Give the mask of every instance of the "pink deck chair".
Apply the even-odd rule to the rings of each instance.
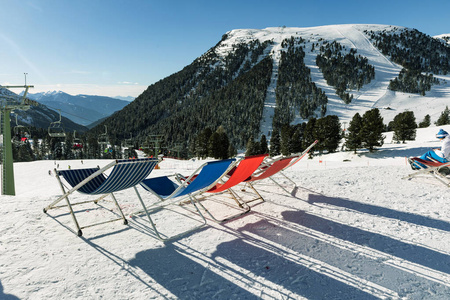
[[[287,193],[293,195],[298,188],[295,182],[285,174],[284,175],[283,171],[291,167],[300,161],[304,157],[308,154],[312,147],[318,143],[318,140],[316,140],[301,153],[286,157],[277,158],[267,162],[261,167],[259,171],[246,181],[244,182],[250,183],[254,181],[262,180],[268,178]],[[281,175],[293,184],[291,192],[289,191],[278,182],[275,180],[274,175],[278,175],[277,174]],[[257,193],[259,197],[253,200],[263,199],[253,186],[249,184],[250,187]]]

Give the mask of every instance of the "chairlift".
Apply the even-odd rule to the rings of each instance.
[[[134,146],[132,138],[132,134],[130,134],[130,139],[125,139],[124,143],[124,147],[127,148],[133,148]]]
[[[66,135],[63,125],[61,121],[61,112],[59,109],[59,121],[51,122],[48,129],[48,133],[50,137],[60,138],[64,138]]]
[[[107,127],[108,126],[104,125],[105,129],[105,133],[99,135],[98,138],[98,144],[107,146],[109,143],[109,141],[107,133]]]
[[[13,129],[13,133],[12,142],[17,145],[21,145],[26,143],[30,137],[29,130],[26,126],[20,125],[18,123],[17,114],[15,114],[16,124]]]
[[[76,150],[81,150],[83,147],[82,141],[81,139],[76,137],[76,130],[74,130],[73,137],[73,149]]]

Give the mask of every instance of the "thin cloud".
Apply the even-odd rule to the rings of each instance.
[[[118,84],[131,85],[139,85],[139,83],[138,82],[134,82],[122,81],[123,82],[118,82]]]

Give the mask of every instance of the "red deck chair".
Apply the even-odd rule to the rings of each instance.
[[[243,215],[249,212],[250,208],[245,201],[240,200],[240,198],[231,188],[243,182],[251,176],[261,165],[263,161],[268,155],[264,154],[258,155],[246,157],[240,161],[238,165],[229,172],[229,176],[225,182],[219,182],[212,188],[205,192],[211,194],[218,194],[227,191],[229,192],[238,205],[240,207],[245,209],[239,213],[219,220],[199,201],[198,201],[200,205],[206,212],[214,221],[219,223],[227,221]],[[206,200],[207,196],[204,192],[202,195]]]

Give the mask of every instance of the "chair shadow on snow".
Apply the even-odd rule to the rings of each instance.
[[[319,194],[309,194],[307,202],[311,204],[322,203],[354,210],[359,212],[403,221],[421,226],[424,226],[445,231],[450,231],[450,223],[445,221],[435,219],[417,214],[399,211],[388,208],[354,201],[348,199],[329,197]]]
[[[450,274],[450,256],[422,246],[403,242],[394,238],[332,221],[301,211],[286,211],[281,214],[285,220],[314,230],[360,246],[369,247],[387,254],[395,256],[410,262],[418,264],[422,266],[448,274]]]
[[[143,251],[139,253],[128,263],[132,266],[140,268],[154,280],[178,298],[187,299],[260,299],[264,294],[271,295],[278,294],[285,298],[301,295],[310,299],[323,299],[324,295],[329,294],[328,299],[338,299],[344,293],[358,299],[379,299],[373,296],[346,284],[297,264],[271,251],[271,249],[258,247],[249,243],[244,239],[238,238],[229,242],[221,243],[217,248],[212,257],[206,257],[198,252],[194,255],[187,252],[175,244],[166,244],[165,247]],[[226,274],[229,279],[215,272],[207,261],[213,259],[215,268]],[[272,284],[266,284],[258,278],[270,281]],[[286,289],[273,288],[273,283]],[[204,261],[204,265],[195,261],[199,259]],[[253,293],[249,290],[253,288],[257,289]],[[222,262],[229,260],[230,264]],[[237,270],[234,265],[241,267]],[[249,273],[254,274],[250,278]]]
[[[336,239],[371,248],[429,268],[450,274],[450,256],[416,245],[405,243],[386,236],[334,222],[302,211],[284,210],[282,214],[282,219],[254,212],[255,216],[262,216],[261,220],[246,225],[236,230],[228,228],[227,233],[234,235],[236,239],[220,243],[211,255],[203,254],[201,250],[191,247],[181,239],[157,248],[145,250],[137,253],[134,258],[128,261],[93,243],[93,239],[85,241],[101,253],[121,266],[130,265],[127,271],[146,286],[162,297],[173,297],[166,294],[169,292],[177,298],[190,299],[259,299],[265,295],[284,298],[295,298],[299,295],[311,299],[371,299],[409,297],[416,298],[422,296],[422,291],[430,288],[430,280],[388,263],[384,264],[385,258],[366,256],[354,249],[349,249],[320,238],[321,234],[331,236]],[[450,291],[448,286],[432,281],[434,295],[445,298]],[[144,278],[133,270],[137,267],[168,292],[157,290]],[[220,228],[205,227],[195,232],[212,234]],[[132,229],[151,236],[146,229],[138,225]],[[302,227],[317,232],[316,236],[309,234]],[[326,200],[347,203],[345,199],[333,199]],[[367,282],[375,284],[367,288]]]
[[[11,294],[5,294],[4,291],[3,286],[0,280],[0,299],[7,300],[19,300],[19,298]]]

